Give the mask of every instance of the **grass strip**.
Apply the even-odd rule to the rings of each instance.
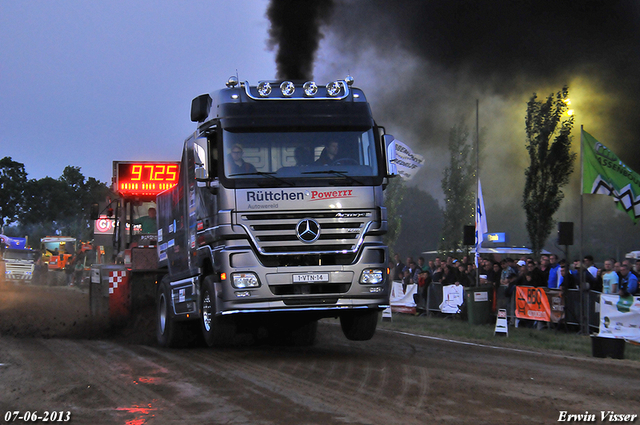
[[[424,335],[434,336],[503,347],[541,351],[549,350],[567,355],[577,355],[591,357],[592,353],[591,338],[587,335],[579,335],[575,329],[557,329],[551,328],[539,330],[521,327],[509,326],[508,337],[500,335],[494,335],[495,324],[475,325],[455,317],[449,317],[438,315],[420,317],[408,314],[394,313],[391,321],[384,320],[379,323],[379,328],[409,332]],[[640,346],[626,342],[624,356],[624,360],[640,361]]]

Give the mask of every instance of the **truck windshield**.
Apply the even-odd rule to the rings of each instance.
[[[9,249],[4,252],[3,256],[5,260],[22,260],[35,261],[36,257],[36,252],[29,250],[9,250]]]
[[[224,168],[225,176],[230,179],[267,179],[272,182],[279,181],[291,182],[297,179],[315,179],[340,178],[353,182],[358,182],[357,177],[374,177],[378,175],[378,162],[373,129],[345,131],[258,132],[252,131],[223,130]]]
[[[55,255],[64,253],[73,254],[75,250],[74,247],[74,242],[63,242],[58,241],[54,242],[43,242],[43,250],[50,254]]]

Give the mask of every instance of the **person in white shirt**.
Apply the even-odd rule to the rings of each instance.
[[[618,275],[614,269],[615,260],[609,259],[604,261],[604,271],[602,276],[603,282],[603,294],[618,294],[618,287],[619,279]]]

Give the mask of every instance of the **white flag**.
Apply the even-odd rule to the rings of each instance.
[[[394,162],[397,168],[398,173],[404,180],[411,180],[418,170],[424,163],[424,157],[418,154],[413,153],[411,149],[404,143],[396,139],[393,143],[395,144],[395,158]]]
[[[480,180],[478,180],[478,190],[476,210],[476,222],[475,224],[476,254],[481,246],[483,240],[484,234],[488,232],[485,210]]]

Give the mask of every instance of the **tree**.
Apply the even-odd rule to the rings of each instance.
[[[450,165],[445,168],[441,183],[445,198],[445,206],[443,212],[444,221],[440,246],[441,251],[449,252],[455,255],[462,246],[462,238],[464,225],[473,224],[475,220],[475,196],[473,191],[475,178],[475,171],[470,158],[472,150],[469,140],[469,132],[466,126],[461,122],[450,129],[449,140]]]
[[[437,249],[443,222],[442,211],[437,201],[432,195],[417,187],[409,187],[398,209],[398,216],[402,218],[402,225],[395,245],[397,249],[391,253],[400,253],[403,260],[408,256],[413,256],[415,260],[423,252]]]
[[[402,216],[400,212],[400,208],[403,200],[406,189],[404,182],[400,176],[391,179],[384,192],[384,204],[387,210],[387,218],[388,230],[384,237],[384,242],[389,248],[389,255],[392,256],[395,251],[395,245],[402,229]]]
[[[90,218],[90,203],[103,201],[109,192],[108,187],[94,178],[85,179],[80,171],[80,167],[67,166],[59,179],[48,177],[38,180],[29,180],[26,185],[24,207],[21,212],[20,219],[21,224],[37,230],[38,234],[44,233],[49,235],[60,234],[71,236],[84,240],[90,239],[92,228],[92,222]]]
[[[25,171],[24,164],[13,161],[11,157],[5,157],[0,160],[0,231],[5,224],[11,223],[17,220],[20,210],[24,201],[24,192],[27,181],[27,174]]]
[[[570,135],[574,121],[574,116],[562,120],[567,110],[568,89],[566,85],[562,90],[549,96],[544,103],[537,100],[535,92],[527,104],[526,127],[526,146],[530,159],[530,165],[525,172],[525,185],[522,204],[526,214],[526,226],[534,255],[538,256],[551,232],[554,225],[553,216],[558,209],[564,196],[561,188],[569,182],[569,178],[574,168],[575,153],[570,153],[571,141]]]

